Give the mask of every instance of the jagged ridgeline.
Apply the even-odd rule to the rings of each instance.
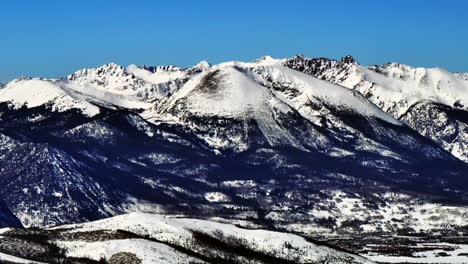
[[[4,84],[0,90],[0,193],[5,205],[3,212],[11,216],[10,225],[45,226],[94,220],[134,211],[154,212],[207,218],[215,216],[222,220],[242,225],[292,231],[310,235],[337,233],[393,233],[399,230],[414,232],[440,229],[449,226],[453,230],[465,227],[468,200],[467,129],[468,83],[462,74],[455,75],[440,69],[423,69],[392,63],[379,66],[361,66],[351,56],[338,61],[321,58],[313,59],[298,56],[288,59],[262,58],[252,62],[230,62],[214,65],[202,62],[191,68],[140,66],[132,65],[126,68],[115,64],[108,64],[98,68],[81,70],[63,79],[39,79],[23,78]]]

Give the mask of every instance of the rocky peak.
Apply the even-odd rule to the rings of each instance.
[[[10,82],[14,83],[28,80],[32,80],[32,78],[28,76],[24,75],[21,76],[16,79],[15,79],[12,81]]]
[[[76,80],[81,78],[85,78],[93,76],[97,77],[102,76],[122,76],[129,75],[125,72],[125,68],[117,64],[113,63],[109,63],[102,66],[94,68],[88,69],[82,69],[68,76],[67,79],[71,81]]]
[[[468,73],[464,73],[458,72],[460,73],[455,73],[456,76],[459,77],[464,80],[468,80]]]
[[[316,76],[316,75],[325,70],[334,67],[338,63],[336,60],[332,60],[327,58],[309,58],[302,55],[297,55],[289,59],[286,59],[283,66],[299,71]]]
[[[153,73],[164,71],[167,72],[180,71],[184,69],[178,67],[174,65],[155,66],[153,66],[147,65],[143,65],[138,67],[149,71]]]
[[[351,64],[359,64],[355,59],[355,58],[350,55],[348,55],[344,57],[341,60],[341,62]]]

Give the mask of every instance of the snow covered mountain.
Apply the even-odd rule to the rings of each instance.
[[[363,232],[393,233],[399,230],[421,231],[463,227],[468,199],[468,166],[435,143],[412,129],[412,122],[428,120],[408,115],[398,116],[410,102],[401,106],[385,100],[380,104],[363,91],[336,84],[350,68],[362,69],[350,56],[340,62],[317,58],[312,62],[302,57],[281,60],[265,57],[252,62],[229,62],[211,66],[206,61],[187,69],[170,66],[130,66],[126,68],[113,64],[79,71],[63,79],[23,79],[12,81],[0,90],[0,192],[7,207],[25,226],[45,226],[94,220],[134,211],[142,211],[210,218],[215,216],[228,222],[251,227],[258,227],[312,234],[337,234]],[[435,90],[430,93],[447,103],[436,105],[443,111],[457,97]],[[463,83],[462,79],[443,79],[447,91],[458,92],[452,82]],[[365,68],[369,75],[378,80],[376,71]]]
[[[452,74],[440,68],[416,68],[396,63],[390,63],[378,66],[361,66],[350,56],[346,57],[339,61],[322,58],[307,58],[303,56],[297,56],[291,59],[279,60],[282,64],[288,67],[357,91],[390,115],[408,125],[423,135],[433,140],[455,156],[466,162],[468,161],[468,82],[465,74]]]
[[[112,63],[93,69],[84,69],[76,72],[68,76],[66,82],[65,86],[69,89],[99,104],[103,104],[108,107],[111,106],[122,107],[128,109],[146,109],[151,106],[154,102],[164,97],[171,91],[181,86],[192,76],[206,69],[209,65],[205,62],[202,62],[189,69],[183,69],[173,66],[165,66],[155,67],[130,65],[126,68]]]
[[[16,109],[23,107],[31,108],[39,106],[46,106],[53,111],[62,112],[72,109],[77,109],[87,116],[95,116],[99,111],[97,106],[113,109],[123,108],[131,110],[143,110],[149,108],[158,100],[165,97],[170,92],[182,86],[190,77],[199,73],[211,66],[206,62],[202,62],[191,68],[185,69],[174,67],[152,67],[144,66],[140,67],[132,65],[126,68],[112,63],[91,69],[82,69],[62,79],[47,80],[39,78],[32,79],[28,77],[22,77],[3,85],[0,95],[0,102],[7,102]]]

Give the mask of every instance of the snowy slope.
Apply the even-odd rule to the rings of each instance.
[[[176,107],[179,101],[186,99],[187,103],[187,110],[202,115],[239,116],[248,115],[249,110],[263,106],[267,100],[268,92],[265,88],[255,84],[239,71],[232,67],[228,67],[221,69],[216,69],[207,73],[192,79],[179,90],[170,97],[168,102],[164,107]],[[202,87],[205,83],[211,81],[212,86]],[[218,83],[218,77],[220,82]]]
[[[349,57],[345,58],[340,62],[323,58],[315,59],[297,56],[283,63],[284,65],[312,75],[325,80],[333,82],[358,91],[377,105],[386,112],[398,118],[414,104],[421,101],[430,101],[437,103],[453,106],[457,101],[463,105],[468,105],[468,82],[462,80],[457,76],[439,68],[414,68],[406,65],[395,63],[390,63],[378,66],[361,66],[353,59]]]
[[[0,252],[0,263],[7,263],[24,264],[46,264],[42,262],[38,262],[25,259],[13,256],[6,254]]]
[[[89,241],[61,241],[55,242],[61,247],[67,249],[67,256],[77,258],[84,257],[92,259],[97,261],[103,258],[109,260],[114,255],[123,252],[133,253],[138,258],[142,260],[141,264],[168,264],[191,263],[205,263],[201,260],[178,251],[168,245],[163,244],[142,239],[114,239],[116,240],[100,241],[91,242]]]
[[[0,90],[0,102],[8,102],[15,108],[25,107],[30,108],[46,105],[50,105],[52,111],[56,111],[61,112],[73,109],[77,109],[87,116],[93,116],[99,113],[99,108],[96,106],[86,101],[75,98],[60,87],[60,85],[52,81],[36,79],[32,79],[28,80],[19,80],[8,83],[4,88]]]
[[[171,65],[172,66],[149,66],[145,65],[141,66],[137,66],[133,64],[127,67],[127,71],[133,74],[137,77],[145,81],[150,83],[157,84],[186,79],[191,75],[204,71],[208,70],[211,66],[208,62],[202,60],[201,62],[188,69],[179,68],[179,67]]]
[[[200,233],[227,245],[231,243],[233,247],[241,247],[251,251],[282,260],[297,263],[323,263],[328,260],[332,263],[373,263],[367,259],[316,244],[296,235],[262,230],[248,230],[231,225],[202,220],[182,218],[172,218],[154,214],[132,213],[98,221],[81,224],[55,227],[49,230],[57,230],[64,229],[71,233],[78,232],[89,232],[101,230],[124,230],[143,237],[149,237],[159,242],[182,247],[202,255],[209,254],[216,254],[223,258],[224,254],[222,249],[208,248],[196,238],[193,232]],[[133,253],[143,260],[143,263],[150,263],[155,257],[154,252],[160,252],[168,259],[169,263],[176,263],[179,256],[174,254],[174,250],[166,246],[155,243],[146,243],[142,241],[126,240],[128,241],[115,241],[92,243],[88,245],[83,245],[78,242],[58,242],[58,246],[67,248],[69,256],[88,256],[97,260],[103,255],[107,258],[119,251],[125,251]],[[205,252],[209,249],[211,253]]]
[[[322,58],[309,58],[302,56],[297,56],[284,61],[283,65],[327,81],[332,82],[357,91],[390,115],[402,121],[423,135],[433,140],[445,149],[464,161],[468,161],[468,154],[467,121],[466,117],[468,109],[468,82],[463,74],[452,74],[440,68],[416,68],[396,63],[390,63],[378,66],[361,66],[350,56],[346,57],[339,61]],[[429,114],[427,111],[418,111],[422,104],[431,109]],[[465,114],[453,114],[452,111],[461,111]],[[445,106],[444,110],[437,105]]]
[[[362,93],[367,94],[371,93],[373,96],[368,97],[379,105],[386,111],[398,117],[402,115],[411,106],[420,101],[429,101],[449,106],[464,105],[461,109],[468,109],[468,82],[460,79],[445,70],[438,68],[427,69],[425,68],[413,68],[408,66],[395,63],[391,63],[380,66],[368,67],[358,66],[356,74],[363,76],[365,82],[355,82],[343,83],[348,87],[353,87]]]
[[[245,63],[235,62],[225,63],[213,66],[210,70],[191,79],[182,87],[160,102],[157,106],[141,114],[145,119],[154,123],[166,122],[180,124],[195,130],[205,130],[207,126],[198,122],[209,117],[214,123],[216,119],[228,119],[234,122],[254,122],[271,146],[282,145],[287,145],[302,149],[309,148],[300,141],[309,141],[306,145],[321,145],[324,149],[327,140],[311,124],[303,124],[311,127],[302,132],[314,134],[303,138],[292,134],[289,122],[295,120],[321,126],[324,120],[330,120],[332,126],[348,127],[348,131],[353,130],[336,115],[343,114],[352,114],[372,119],[382,120],[394,125],[402,124],[382,111],[358,93],[354,93],[343,87],[325,82],[293,70],[278,65],[279,61],[271,61],[265,59],[259,62]],[[239,151],[247,149],[250,143],[246,142],[246,138],[241,129],[237,134],[233,127],[226,127],[226,131],[206,130],[206,134],[199,137],[215,148],[233,148]],[[253,129],[249,124],[244,130]],[[225,138],[221,135],[230,135]]]
[[[307,107],[307,103],[319,101],[335,107],[336,109],[350,110],[365,116],[375,117],[393,124],[401,125],[400,122],[389,116],[380,109],[371,103],[359,94],[354,93],[337,85],[311,77],[308,75],[279,66],[273,67],[262,67],[253,70],[259,73],[261,78],[256,77],[257,81],[261,82],[265,85],[286,87],[290,90],[280,91],[274,91],[287,100],[291,100],[289,104],[299,111],[303,108]]]
[[[150,107],[151,101],[163,97],[170,89],[170,85],[157,85],[140,78],[121,66],[111,63],[97,68],[80,70],[72,74],[67,77],[67,88],[85,96],[90,100],[94,100],[105,105],[121,107],[132,109],[144,109]]]
[[[154,102],[164,97],[170,92],[179,88],[190,78],[210,68],[209,64],[204,61],[190,68],[186,69],[169,66],[159,66],[155,67],[131,65],[127,68],[111,63],[96,68],[80,70],[63,79],[32,79],[28,77],[23,77],[6,84],[2,84],[3,89],[0,95],[0,102],[7,102],[17,108],[25,106],[29,107],[48,106],[54,111],[62,112],[73,109],[77,109],[87,116],[93,116],[99,113],[99,109],[96,105],[112,109],[123,108],[132,110],[147,109],[153,106]]]

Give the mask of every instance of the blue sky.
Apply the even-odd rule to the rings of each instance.
[[[414,66],[441,67],[453,72],[460,71],[468,72],[468,1],[395,0],[351,1],[300,1],[294,0],[272,1],[212,1],[208,0],[190,1],[98,1],[86,1],[19,0],[1,2],[0,13],[0,81],[6,81],[22,75],[49,77],[64,76],[80,68],[98,66],[108,62],[114,62],[126,66],[131,63],[158,65],[173,64],[186,67],[205,59],[212,63],[233,60],[249,61],[262,56],[285,57],[301,54],[311,57],[323,57],[338,58],[351,54],[362,64],[378,64],[394,61]]]

